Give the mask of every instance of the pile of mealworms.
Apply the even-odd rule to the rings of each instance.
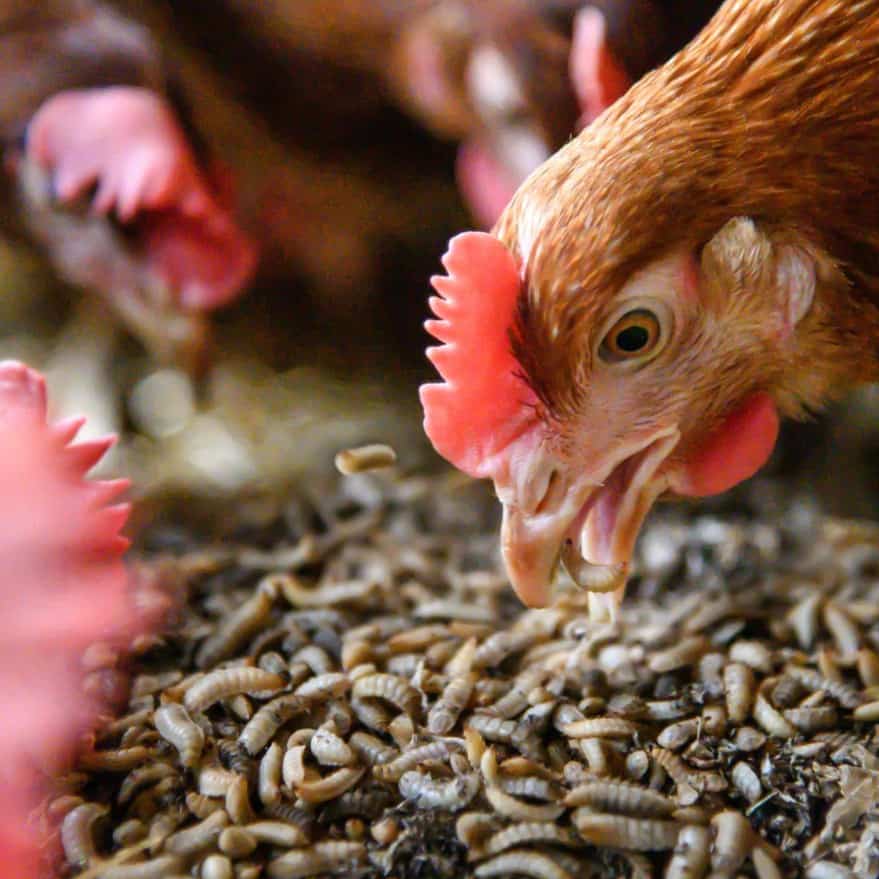
[[[552,609],[525,611],[513,597],[499,560],[495,502],[482,488],[453,478],[382,477],[360,474],[296,497],[277,521],[210,540],[167,526],[154,532],[141,552],[141,566],[178,587],[185,603],[169,633],[140,642],[127,707],[95,733],[77,768],[46,807],[42,820],[56,827],[68,875],[92,879],[366,877],[409,879],[524,876],[545,879],[596,877],[877,877],[879,863],[879,528],[820,517],[804,506],[775,517],[661,511],[642,535],[634,577],[617,619],[590,618],[587,595],[563,587]],[[118,673],[114,651],[96,647],[87,658],[92,688]]]

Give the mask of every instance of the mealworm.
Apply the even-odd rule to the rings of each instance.
[[[782,874],[778,866],[773,859],[763,848],[758,845],[751,851],[750,856],[756,872],[758,879],[782,879]]]
[[[783,717],[799,730],[806,732],[813,732],[836,728],[838,724],[838,713],[835,707],[830,705],[823,706],[791,708],[783,712]]]
[[[425,762],[432,760],[442,760],[446,758],[455,750],[460,750],[460,744],[454,740],[442,739],[404,752],[385,764],[373,766],[373,776],[380,781],[387,782],[398,782],[406,772]]]
[[[149,785],[176,774],[176,769],[165,763],[155,763],[132,770],[125,778],[120,786],[117,796],[117,802],[123,805],[132,799],[140,790]]]
[[[303,782],[306,778],[305,755],[305,745],[291,745],[288,741],[288,746],[282,758],[282,767],[281,771],[283,784],[289,788],[291,788]]]
[[[633,783],[613,780],[588,781],[573,788],[562,801],[566,807],[588,806],[597,811],[617,813],[634,817],[666,817],[675,810],[676,804],[665,795]]]
[[[553,782],[545,778],[534,776],[514,776],[510,777],[500,776],[499,783],[503,790],[512,795],[548,801],[556,801],[559,796],[558,788]]]
[[[403,798],[414,803],[417,807],[427,809],[441,809],[454,812],[466,807],[479,791],[481,784],[479,777],[474,772],[459,776],[447,781],[436,781],[426,774],[416,770],[405,772],[398,782],[399,792]]]
[[[785,669],[785,673],[801,681],[805,687],[813,691],[823,690],[831,696],[845,708],[854,709],[860,704],[861,698],[857,691],[848,685],[831,680],[814,670],[789,664]]]
[[[236,776],[234,780],[228,787],[225,798],[225,810],[231,820],[236,824],[245,824],[254,820],[253,812],[250,804],[248,779],[242,776]]]
[[[479,857],[494,855],[513,847],[531,843],[543,843],[577,847],[582,846],[582,840],[569,828],[560,826],[552,822],[526,822],[509,826],[491,835],[484,843],[483,850],[479,853]]]
[[[355,682],[352,692],[352,697],[356,699],[379,698],[391,703],[407,714],[416,716],[420,713],[421,697],[418,691],[406,681],[396,676],[384,673],[377,673],[359,679]]]
[[[562,733],[570,738],[594,738],[627,739],[631,737],[638,731],[638,727],[630,721],[617,717],[605,716],[601,717],[588,718],[565,725],[562,729]]]
[[[859,721],[872,722],[879,721],[879,701],[874,701],[860,705],[854,710],[853,715],[854,720]]]
[[[366,849],[363,843],[346,841],[330,841],[316,844],[307,849],[288,852],[268,863],[267,872],[269,879],[298,879],[326,872],[336,873],[350,870],[366,861]]]
[[[132,747],[100,751],[91,751],[80,755],[79,766],[90,771],[120,772],[129,770],[143,763],[154,754],[151,750],[141,745]]]
[[[548,822],[554,821],[565,811],[563,806],[548,804],[539,805],[527,803],[505,792],[499,787],[489,783],[483,794],[498,814],[518,821],[533,822]]]
[[[707,705],[703,708],[702,715],[702,728],[705,733],[711,736],[722,737],[726,731],[727,721],[727,715],[725,707],[721,705]]]
[[[818,635],[818,614],[823,598],[819,593],[813,592],[797,604],[788,612],[786,619],[793,629],[800,647],[805,650],[811,649]]]
[[[743,761],[739,761],[734,766],[731,772],[731,778],[734,786],[751,805],[755,803],[762,797],[762,786],[759,778],[751,766]]]
[[[869,648],[863,648],[858,652],[857,659],[857,665],[858,673],[865,688],[870,687],[879,686],[879,655],[873,650]]]
[[[284,686],[284,680],[276,675],[258,668],[248,667],[233,667],[210,672],[186,691],[182,701],[189,712],[203,711],[219,700],[243,693],[253,694],[276,690]]]
[[[168,852],[185,857],[189,857],[215,844],[221,832],[229,823],[229,818],[224,811],[216,811],[194,826],[179,831],[169,836],[165,843],[164,847]]]
[[[312,643],[299,648],[291,658],[291,663],[302,662],[306,664],[311,670],[315,676],[321,676],[333,673],[336,665],[335,661],[325,649],[317,645]]]
[[[216,766],[202,767],[198,774],[199,793],[209,797],[225,797],[229,787],[238,777],[236,773]]]
[[[767,675],[771,673],[773,664],[773,655],[767,646],[761,642],[750,640],[736,640],[730,647],[728,652],[729,658],[732,662],[740,663],[746,665],[752,669]]]
[[[200,875],[201,879],[233,879],[234,873],[231,862],[228,858],[222,855],[214,854],[207,857],[202,863],[200,869]]]
[[[521,875],[531,877],[535,879],[572,879],[571,874],[560,866],[547,855],[525,849],[514,849],[498,855],[476,867],[474,875],[480,879],[493,879],[493,877],[506,877],[512,875]]]
[[[181,873],[183,869],[183,863],[179,857],[174,855],[162,855],[151,860],[137,863],[108,866],[101,871],[100,875],[101,879],[164,879]]]
[[[773,679],[766,679],[757,692],[752,711],[754,719],[757,723],[767,734],[781,738],[793,738],[796,734],[796,730],[792,724],[786,720],[784,716],[774,708],[763,694],[773,683]]]
[[[395,744],[402,749],[406,749],[413,743],[415,736],[415,726],[411,717],[406,714],[400,714],[391,720],[387,727],[387,731],[394,740]]]
[[[429,662],[438,658],[439,648],[444,644],[455,651],[446,660],[436,664],[443,666],[444,673],[452,678],[466,676],[472,672],[478,642],[476,637],[471,636],[458,645],[457,639],[437,643],[425,653],[425,657]]]
[[[671,724],[663,729],[657,737],[656,741],[662,747],[671,750],[676,750],[685,746],[697,736],[701,727],[701,718],[692,718]]]
[[[291,694],[279,696],[262,706],[245,726],[240,735],[238,741],[249,755],[255,755],[262,749],[285,723],[298,713],[306,711],[310,708],[310,702],[302,697]]]
[[[731,722],[738,724],[743,723],[747,718],[754,700],[756,683],[753,672],[748,666],[740,663],[728,663],[723,670],[723,683],[726,699],[727,712]]]
[[[259,842],[279,847],[290,848],[304,846],[309,843],[309,838],[302,828],[294,824],[277,821],[258,821],[246,825],[243,829]]]
[[[478,669],[498,666],[508,657],[525,649],[533,643],[534,637],[532,633],[526,632],[501,631],[489,636],[482,644],[478,646],[473,657],[473,668]]]
[[[638,851],[660,851],[674,848],[681,825],[674,821],[654,819],[632,818],[620,815],[596,814],[582,807],[574,810],[572,818],[577,831],[586,841],[596,845],[627,849]]]
[[[702,879],[707,871],[709,864],[710,831],[707,827],[688,825],[681,829],[670,860],[665,873],[665,879]]]
[[[608,742],[602,739],[592,738],[584,738],[578,740],[581,752],[586,760],[591,774],[595,776],[605,776],[613,774],[612,760],[613,756],[608,747]]]
[[[161,736],[178,750],[182,765],[187,768],[192,768],[198,764],[204,744],[205,738],[204,733],[200,727],[192,721],[186,709],[178,703],[167,703],[156,710],[153,717],[154,725]]]
[[[292,607],[309,608],[323,608],[335,605],[361,602],[370,597],[380,588],[376,582],[368,579],[347,581],[327,584],[314,588],[305,587],[301,581],[291,575],[286,575],[282,578],[278,578],[279,587],[284,598]]]
[[[393,717],[385,706],[373,699],[360,699],[352,698],[351,706],[358,720],[365,726],[379,732],[387,732],[388,727]]]
[[[665,770],[679,788],[688,786],[697,791],[717,792],[728,787],[721,774],[711,771],[701,771],[692,769],[675,753],[659,747],[653,747],[650,752],[653,760]]]
[[[354,753],[346,742],[328,729],[321,728],[316,730],[309,743],[309,749],[320,764],[327,766],[348,766],[355,762],[356,758]]]
[[[350,640],[346,639],[343,644],[341,655],[341,663],[343,670],[348,671],[357,666],[370,661],[374,655],[374,647],[369,641],[363,640]]]
[[[721,879],[732,879],[755,843],[754,833],[748,820],[738,812],[728,810],[716,814],[710,821],[715,833],[714,843],[711,854],[711,867],[713,875]]]
[[[693,633],[702,631],[719,622],[725,618],[737,612],[738,608],[731,596],[726,593],[721,593],[717,595],[712,595],[710,600],[705,600],[684,622],[684,631]]]
[[[823,610],[823,621],[834,640],[840,659],[845,662],[856,657],[861,645],[862,638],[858,627],[845,610],[832,601],[826,601]]]
[[[232,656],[236,650],[252,637],[267,619],[273,604],[272,589],[261,587],[237,609],[221,621],[215,632],[203,641],[195,655],[195,665],[201,669],[207,669]]]
[[[365,772],[365,767],[343,767],[325,777],[312,781],[304,781],[295,788],[297,795],[307,803],[320,803],[337,797],[356,784]]]
[[[240,826],[226,827],[219,835],[218,846],[221,852],[234,860],[246,857],[256,849],[258,842],[252,834]]]
[[[709,648],[709,642],[702,636],[694,636],[685,639],[671,647],[653,654],[648,661],[648,667],[655,673],[660,674],[686,667],[695,663]]]
[[[357,731],[350,736],[349,745],[364,761],[374,766],[390,762],[399,755],[397,749],[387,744],[380,739],[368,733]]]
[[[121,848],[133,845],[143,840],[147,836],[148,830],[143,821],[135,818],[123,822],[114,829],[112,836],[114,843]]]
[[[202,819],[206,818],[211,814],[223,808],[222,803],[215,799],[193,791],[186,794],[185,801],[187,809],[197,818]]]
[[[94,826],[97,821],[107,815],[108,811],[107,807],[86,801],[66,814],[62,822],[60,832],[61,841],[67,862],[73,867],[86,867],[96,856],[96,852],[93,831]]]
[[[440,698],[431,709],[428,715],[428,728],[431,733],[443,735],[447,733],[453,729],[461,713],[467,706],[471,697],[476,679],[475,673],[466,673],[454,678],[445,687]]]
[[[397,460],[397,455],[393,448],[385,444],[377,443],[343,450],[337,453],[334,459],[335,466],[344,476],[392,466]]]

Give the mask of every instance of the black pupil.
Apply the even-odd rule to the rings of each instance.
[[[634,325],[621,330],[616,337],[616,343],[619,350],[628,353],[633,353],[641,350],[649,343],[649,332],[644,326]]]

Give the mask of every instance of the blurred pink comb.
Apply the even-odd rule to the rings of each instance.
[[[425,352],[446,382],[423,385],[419,394],[425,412],[424,427],[436,450],[453,464],[473,477],[491,476],[491,459],[522,431],[534,415],[529,406],[535,399],[533,393],[517,375],[518,364],[511,351],[509,332],[512,327],[521,283],[514,257],[499,240],[483,232],[465,232],[453,238],[442,262],[449,276],[436,276],[430,281],[440,296],[430,297],[430,307],[439,320],[427,320],[424,327],[443,344]]]
[[[43,792],[44,780],[33,766],[50,771],[69,757],[102,707],[84,696],[79,661],[83,650],[92,642],[130,636],[140,627],[121,556],[129,543],[119,534],[129,514],[129,505],[113,503],[129,484],[125,480],[90,482],[84,477],[113,443],[114,437],[72,444],[85,419],[74,419],[47,425],[45,384],[41,376],[20,363],[0,361],[0,649],[0,784],[0,860],[13,876],[34,876],[26,862],[36,851],[37,840],[30,837],[24,820]]]

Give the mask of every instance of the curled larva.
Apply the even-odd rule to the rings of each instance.
[[[101,879],[167,879],[172,876],[180,875],[183,870],[183,862],[177,855],[161,855],[151,860],[125,864],[115,864],[102,869],[100,873]]]
[[[552,804],[543,804],[539,805],[528,803],[509,794],[493,784],[488,784],[484,793],[485,797],[495,810],[499,814],[517,821],[534,822],[549,822],[557,820],[564,811],[563,806]]]
[[[243,693],[259,693],[276,690],[284,686],[284,680],[276,675],[258,668],[248,667],[233,667],[208,673],[185,692],[183,700],[188,711],[193,712],[203,711],[219,700]]]
[[[740,813],[727,809],[715,815],[711,820],[711,825],[714,830],[714,842],[711,853],[711,873],[719,879],[732,879],[737,873],[741,865],[755,844],[755,835],[748,820]]]
[[[362,731],[357,731],[351,735],[348,744],[365,762],[373,766],[388,763],[396,758],[399,754],[398,750],[377,737]]]
[[[246,824],[254,820],[254,815],[250,803],[248,778],[241,776],[236,776],[235,780],[228,787],[225,798],[225,810],[231,820],[236,824],[241,825]]]
[[[239,776],[235,773],[217,766],[207,766],[200,769],[198,776],[199,793],[208,797],[225,797],[229,787]]]
[[[833,637],[840,659],[844,662],[855,659],[860,648],[862,640],[859,627],[843,608],[832,601],[827,601],[823,609],[823,618],[825,625]]]
[[[176,775],[177,771],[170,765],[162,762],[139,767],[130,772],[123,781],[119,788],[117,796],[117,802],[122,805],[126,804],[133,799],[135,795],[148,786],[158,782],[167,777]]]
[[[639,730],[635,724],[623,718],[606,716],[600,717],[587,718],[565,725],[562,729],[562,733],[570,738],[591,738],[626,739],[631,737]]]
[[[295,715],[308,710],[310,706],[309,700],[297,695],[288,694],[277,697],[261,707],[247,723],[240,734],[238,741],[250,755],[255,755],[265,746],[282,726]]]
[[[259,764],[258,777],[258,794],[262,803],[267,806],[277,804],[281,798],[281,775],[284,752],[279,743],[273,742],[266,751]]]
[[[306,644],[298,649],[291,658],[291,663],[301,662],[307,665],[315,676],[321,676],[333,673],[336,665],[335,661],[331,655],[323,648],[316,644]]]
[[[396,706],[400,710],[410,715],[416,716],[420,713],[421,699],[419,692],[406,681],[394,675],[383,673],[377,673],[359,679],[355,682],[352,692],[352,698],[357,699],[375,698],[384,700]]]
[[[476,674],[469,672],[452,679],[445,687],[440,698],[431,709],[428,715],[428,728],[430,732],[439,735],[446,734],[453,729],[461,713],[467,706],[470,700],[476,680]]]
[[[620,815],[598,814],[582,807],[575,810],[573,814],[573,822],[579,833],[586,841],[595,845],[639,851],[657,851],[674,849],[681,826],[675,821],[653,819],[635,818]]]
[[[255,634],[269,616],[273,602],[272,590],[264,587],[257,589],[254,595],[249,598],[239,607],[221,621],[216,630],[203,641],[196,654],[195,663],[199,669],[207,669],[228,658]]]
[[[298,879],[327,872],[340,873],[351,870],[366,862],[366,849],[363,843],[347,841],[330,841],[316,844],[308,848],[285,853],[268,864],[267,873],[269,879]]]
[[[205,739],[203,730],[192,721],[185,707],[181,704],[172,702],[162,706],[155,711],[153,719],[156,729],[163,738],[176,748],[179,753],[181,762],[184,767],[189,768],[196,766],[200,758]]]
[[[796,734],[796,729],[769,701],[764,694],[775,683],[775,679],[770,678],[765,680],[757,692],[752,711],[754,719],[757,723],[768,735],[786,739],[793,738]]]
[[[225,811],[216,811],[197,824],[177,832],[169,836],[164,845],[164,849],[172,854],[189,857],[210,847],[214,847],[221,831],[230,823]]]
[[[474,875],[480,879],[491,879],[513,875],[527,876],[533,879],[572,879],[571,874],[545,854],[526,849],[514,849],[495,856],[476,867]]]
[[[86,802],[79,805],[65,815],[61,825],[60,836],[66,860],[73,867],[85,867],[96,857],[93,828],[95,823],[106,815],[108,811],[107,807],[94,803]]]
[[[321,803],[335,798],[339,796],[357,783],[365,772],[365,767],[343,767],[326,776],[315,780],[305,780],[295,788],[296,794],[307,803]]]
[[[753,672],[748,666],[741,663],[728,663],[723,670],[723,682],[726,699],[727,712],[731,721],[735,724],[741,724],[747,719],[754,699],[756,686]]]
[[[485,856],[494,855],[513,847],[527,844],[540,843],[562,845],[572,847],[582,846],[583,842],[570,828],[560,826],[553,822],[524,822],[509,826],[493,834],[484,841],[483,850]]]
[[[406,772],[427,761],[446,759],[453,751],[461,749],[461,744],[453,740],[443,739],[404,752],[386,764],[373,766],[373,776],[380,781],[389,782],[398,782]]]
[[[568,807],[588,806],[596,811],[617,813],[634,817],[667,817],[675,810],[676,804],[666,796],[658,792],[634,783],[614,780],[595,780],[579,785],[569,792],[563,801],[564,805]]]
[[[330,730],[319,727],[311,737],[309,743],[309,748],[317,761],[324,766],[349,766],[357,760],[353,751],[345,741]]]
[[[248,824],[244,828],[257,842],[283,848],[292,848],[304,846],[309,843],[309,838],[302,828],[294,824],[280,821],[259,821]]]
[[[819,672],[815,670],[789,664],[785,669],[785,674],[793,677],[800,681],[806,688],[814,692],[819,690],[823,690],[845,708],[854,709],[860,704],[861,698],[858,692],[849,685],[828,679]]]
[[[200,819],[204,819],[215,812],[223,808],[222,802],[215,798],[209,797],[194,791],[190,791],[185,798],[186,807],[191,814]]]
[[[693,825],[683,826],[680,831],[670,860],[665,873],[665,879],[702,879],[707,871],[709,864],[710,832],[707,827]]]
[[[425,773],[415,770],[404,773],[398,784],[400,795],[421,809],[439,809],[455,812],[466,807],[479,791],[481,784],[479,777],[475,772],[455,777],[445,781],[435,780]]]

